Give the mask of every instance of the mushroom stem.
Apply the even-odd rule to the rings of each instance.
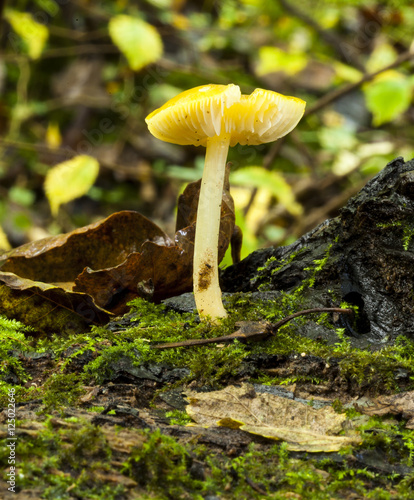
[[[218,272],[218,247],[221,209],[226,162],[230,140],[230,136],[221,135],[207,139],[207,144],[204,170],[202,179],[198,206],[194,248],[193,275],[193,281],[194,295],[197,308],[201,317],[209,316],[213,319],[226,317],[227,315],[222,303]]]

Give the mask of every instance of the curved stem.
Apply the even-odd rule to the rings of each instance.
[[[208,140],[207,145],[205,163],[200,192],[198,207],[194,248],[193,279],[194,295],[196,304],[200,317],[209,316],[213,319],[228,316],[222,303],[218,274],[218,247],[221,209],[226,160],[228,152],[230,137],[218,136]]]

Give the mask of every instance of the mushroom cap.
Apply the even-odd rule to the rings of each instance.
[[[237,85],[217,85],[212,84],[193,88],[181,93],[153,112],[146,117],[146,122],[151,133],[157,138],[167,142],[183,145],[201,145],[206,146],[209,138],[220,136],[230,136],[230,145],[241,144],[256,145],[274,141],[290,132],[298,123],[304,112],[306,102],[298,98],[286,96],[272,91],[257,89],[250,95],[242,95]]]

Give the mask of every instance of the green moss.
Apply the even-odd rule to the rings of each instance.
[[[351,347],[349,341],[344,338],[340,348],[337,352],[343,356],[340,362],[341,376],[354,380],[359,384],[370,384],[373,392],[385,389],[399,391],[398,380],[395,375],[399,370],[411,375],[411,380],[414,381],[413,376],[414,343],[405,337],[401,336],[396,339],[394,346],[386,346],[380,350],[372,352]],[[414,387],[412,382],[409,387],[405,387],[406,390]]]
[[[70,419],[66,419],[67,424],[57,423],[53,418],[49,418],[44,425],[36,427],[36,431],[21,434],[17,442],[17,451],[19,476],[17,482],[19,490],[25,488],[36,489],[42,491],[41,498],[52,499],[86,498],[95,499],[107,498],[111,500],[117,499],[126,489],[122,486],[106,484],[101,480],[94,477],[95,471],[106,471],[111,469],[109,461],[111,453],[104,435],[99,429],[85,421],[81,421],[82,426],[70,424]],[[7,457],[6,447],[2,445],[0,453],[0,462],[6,472],[7,469]],[[6,480],[5,471],[2,479]]]
[[[76,405],[78,398],[86,392],[82,387],[84,376],[81,374],[74,373],[70,374],[54,373],[46,382],[43,387],[43,397],[44,411],[47,412],[53,409],[59,409],[67,406]]]
[[[281,292],[276,300],[263,302],[252,299],[248,294],[235,294],[228,299],[227,307],[230,316],[219,324],[200,323],[195,314],[180,314],[141,299],[131,302],[131,311],[116,330],[96,326],[88,332],[66,336],[57,335],[34,342],[20,326],[13,323],[5,335],[4,345],[0,347],[5,376],[13,371],[22,381],[31,379],[27,367],[18,352],[51,353],[49,372],[44,372],[45,383],[36,390],[15,384],[18,401],[42,397],[47,412],[69,405],[77,405],[84,386],[111,380],[119,363],[127,359],[136,367],[159,364],[188,369],[188,376],[178,383],[218,388],[239,374],[247,357],[259,355],[299,356],[303,353],[321,358],[328,364],[334,359],[339,367],[341,381],[357,387],[365,386],[371,391],[400,390],[395,374],[401,370],[414,380],[414,343],[401,336],[394,345],[372,352],[355,348],[343,330],[334,328],[329,314],[317,314],[300,317],[280,328],[274,337],[259,342],[223,344],[161,350],[151,348],[152,344],[227,335],[234,332],[236,321],[277,321],[305,307],[308,294],[329,262],[330,246],[326,246],[323,257],[308,267],[306,281],[290,292]],[[204,497],[209,494],[224,498],[263,498],[262,491],[274,499],[285,498],[288,491],[306,499],[323,499],[339,498],[351,490],[364,498],[409,498],[410,480],[356,468],[344,459],[338,462],[290,457],[283,444],[261,449],[252,448],[233,458],[211,452],[194,442],[183,444],[158,432],[136,433],[146,438],[145,445],[137,448],[125,462],[122,471],[132,479],[152,498]],[[93,477],[95,471],[112,470],[111,457],[113,453],[99,428],[76,421],[83,428],[75,430],[54,428],[51,420],[48,427],[36,437],[28,437],[20,444],[19,453],[23,463],[24,487],[41,487],[45,498],[68,498],[72,495],[81,498],[123,498],[125,486],[111,487]],[[363,438],[362,450],[379,450],[390,463],[402,463],[411,468],[414,460],[413,433],[397,423],[391,424],[378,418],[362,428]],[[272,377],[264,373],[255,373],[255,379],[268,384],[311,383],[315,385],[330,381],[328,369],[324,375],[294,373],[284,376]],[[310,322],[330,328],[339,340],[333,345],[303,337],[299,331]],[[170,423],[184,425],[189,419],[183,412],[169,412]],[[263,274],[264,278],[287,263],[271,261]],[[3,381],[0,388],[6,398],[10,383]],[[197,471],[199,461],[206,474],[201,478]],[[11,349],[18,353],[10,360]],[[103,411],[102,406],[90,411]],[[391,492],[398,489],[398,497]]]
[[[396,221],[389,223],[377,223],[377,227],[384,229],[400,227],[402,228],[402,244],[404,251],[408,251],[411,242],[414,236],[414,224],[401,221]]]
[[[403,248],[406,252],[407,251],[410,245],[411,241],[414,236],[414,224],[409,224],[411,225],[405,225],[403,229],[403,240],[402,238],[403,244]]]
[[[192,420],[190,416],[184,411],[177,410],[173,410],[173,411],[166,412],[165,416],[170,419],[169,420],[171,425],[186,425],[192,422]]]
[[[102,406],[92,406],[94,407],[87,408],[87,411],[95,413],[100,413],[106,409]]]
[[[257,269],[256,276],[252,280],[252,284],[258,284],[258,290],[265,291],[269,289],[271,281],[271,277],[293,261],[306,250],[306,246],[297,252],[291,254],[288,258],[279,260],[273,256],[268,259],[265,264]]]
[[[174,439],[168,436],[162,435],[158,430],[154,432],[144,432],[147,439],[142,447],[133,450],[129,459],[125,462],[123,472],[125,472],[141,486],[158,494],[160,498],[180,498],[182,494],[187,494],[191,493],[191,498],[202,500],[201,492],[205,487],[204,482],[193,478],[189,475],[189,471],[192,459],[186,447],[180,444]]]
[[[14,378],[20,379],[21,382],[27,382],[29,377],[23,367],[18,355],[18,351],[33,352],[31,344],[33,340],[30,336],[32,329],[23,325],[19,322],[14,320],[10,320],[0,315],[0,379],[4,381],[11,380]]]
[[[135,493],[129,497],[162,499],[181,498],[201,499],[208,495],[216,495],[224,500],[233,498],[256,499],[265,498],[284,499],[287,493],[299,495],[304,500],[344,498],[351,490],[362,498],[383,499],[410,499],[412,475],[404,479],[391,472],[387,474],[363,467],[355,467],[354,460],[349,454],[335,455],[335,460],[326,454],[310,456],[302,453],[293,458],[287,450],[286,444],[250,445],[248,449],[232,457],[222,453],[210,451],[196,439],[182,443],[157,431],[128,431],[127,446],[122,445],[124,438],[117,438],[117,433],[105,434],[101,429],[79,418],[75,424],[71,419],[59,420],[49,417],[44,424],[22,434],[17,446],[19,461],[19,488],[34,488],[42,498],[105,498],[114,499],[128,497],[126,483],[121,478],[129,477],[136,482],[129,485]],[[406,430],[402,423],[377,417],[370,419],[359,427],[363,441],[357,452],[361,454],[374,450],[381,461],[411,466],[413,458],[413,431]],[[8,455],[5,446],[0,446],[0,464],[6,468]],[[114,485],[105,473],[119,475],[119,484]],[[128,456],[120,462],[119,445]]]

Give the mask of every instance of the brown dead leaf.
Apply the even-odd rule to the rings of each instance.
[[[42,331],[70,331],[85,327],[88,323],[105,324],[112,315],[124,314],[128,309],[127,304],[131,299],[141,296],[156,301],[192,290],[192,268],[196,211],[200,185],[198,181],[188,185],[179,201],[179,228],[172,240],[155,224],[137,212],[124,211],[116,213],[103,220],[78,229],[69,233],[32,242],[0,255],[0,308],[6,316],[17,319]],[[219,260],[223,258],[231,239],[235,222],[233,201],[226,190],[223,197],[219,243]]]
[[[19,277],[14,274],[0,271],[0,307],[1,313],[8,317],[18,319],[24,324],[32,326],[38,331],[70,333],[85,329],[88,324],[93,323],[104,324],[112,317],[111,313],[98,307],[90,296],[84,294],[72,292],[64,288]]]
[[[362,413],[371,416],[375,415],[380,416],[388,414],[398,415],[402,415],[403,418],[408,420],[405,427],[409,429],[414,429],[414,391],[409,391],[398,394],[380,396],[369,401],[369,402],[366,406],[356,405],[356,409]]]
[[[346,445],[355,444],[359,439],[342,436],[333,436],[342,430],[342,425],[346,419],[345,415],[338,414],[329,406],[320,409],[316,409],[299,402],[267,393],[256,393],[251,385],[244,384],[240,387],[232,386],[220,391],[205,393],[199,393],[191,392],[187,394],[189,403],[187,407],[187,413],[199,424],[205,426],[224,426],[232,428],[239,428],[248,432],[273,439],[283,440],[287,442],[289,450],[316,452],[317,451],[336,451]]]
[[[30,242],[0,256],[1,270],[13,273],[23,278],[48,283],[74,282],[77,276],[87,267],[94,269],[103,269],[120,265],[132,252],[138,252],[144,242],[148,240],[152,240],[164,245],[173,244],[170,238],[155,224],[137,212],[129,211],[124,211],[113,214],[105,219],[64,234]]]

